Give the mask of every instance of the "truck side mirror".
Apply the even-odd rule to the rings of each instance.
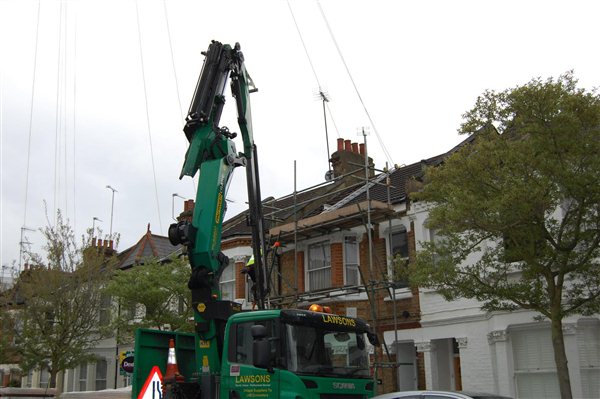
[[[260,339],[253,342],[253,365],[258,368],[267,369],[271,368],[270,359],[270,344],[268,340],[264,339]]]
[[[376,333],[371,332],[367,332],[367,336],[368,338],[370,343],[375,346],[379,346],[380,344],[379,338],[378,337]]]
[[[256,324],[251,327],[251,334],[254,340],[255,340],[267,337],[267,330],[265,326],[264,325]]]
[[[251,327],[251,332],[253,339],[253,351],[252,355],[253,361],[253,365],[258,368],[269,369],[271,365],[270,364],[270,342],[266,339],[267,335],[267,330],[265,326],[261,325],[255,325]]]

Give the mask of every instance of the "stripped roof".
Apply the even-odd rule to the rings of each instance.
[[[340,180],[321,184],[299,192],[289,194],[276,199],[271,197],[263,200],[263,211],[268,227],[280,226],[294,220],[294,214],[296,214],[295,220],[305,219],[337,210],[349,206],[363,203],[366,199],[368,188],[370,200],[388,204],[388,187],[390,205],[398,204],[404,202],[407,196],[407,183],[412,179],[421,180],[427,167],[440,165],[444,160],[466,144],[470,143],[476,135],[472,134],[464,140],[447,152],[409,165],[395,168],[372,177],[366,185],[364,181],[355,183],[350,186],[342,184]],[[223,229],[223,238],[228,238],[235,235],[251,235],[251,229],[246,222],[248,212],[247,210],[224,222]]]

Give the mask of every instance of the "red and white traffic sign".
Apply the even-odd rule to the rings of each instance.
[[[151,370],[148,377],[137,398],[138,399],[162,399],[162,381],[163,377],[161,372],[158,366],[154,366]]]

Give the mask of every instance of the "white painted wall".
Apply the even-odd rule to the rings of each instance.
[[[481,310],[479,301],[464,299],[449,302],[432,290],[420,289],[421,322],[422,328],[384,332],[384,339],[390,346],[394,343],[396,333],[399,342],[413,342],[419,351],[424,353],[427,388],[432,389],[438,388],[445,389],[448,384],[448,370],[445,366],[449,349],[443,340],[454,338],[458,340],[461,363],[462,384],[463,390],[490,392],[517,398],[513,362],[513,349],[511,343],[511,331],[521,328],[531,328],[540,325],[535,319],[536,313],[527,311],[503,312],[488,313]],[[573,395],[576,398],[582,398],[580,361],[578,339],[582,339],[578,332],[583,318],[575,316],[564,320],[565,343],[567,351]],[[417,250],[423,249],[419,242],[429,240],[430,234],[424,224],[428,215],[426,206],[418,203],[413,206],[407,218],[413,221]],[[477,259],[473,256],[466,261],[473,262]],[[599,348],[600,342],[594,344],[590,347]],[[591,319],[600,320],[600,315],[596,315]],[[397,220],[394,224],[406,222]]]

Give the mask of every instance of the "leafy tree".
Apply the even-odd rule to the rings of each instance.
[[[72,229],[59,211],[54,225],[40,229],[45,239],[45,257],[31,252],[30,268],[22,273],[16,283],[14,294],[22,305],[19,309],[18,316],[22,327],[15,330],[21,361],[21,367],[25,370],[48,368],[50,376],[50,387],[56,387],[56,376],[58,372],[75,367],[90,357],[90,351],[103,337],[98,326],[98,315],[102,308],[102,289],[111,275],[116,258],[90,246],[91,239],[83,240],[81,246],[77,245]]]
[[[190,268],[186,260],[181,258],[174,258],[168,262],[162,263],[154,259],[148,259],[142,264],[135,265],[130,269],[117,271],[114,277],[107,286],[106,293],[112,296],[118,305],[118,311],[112,312],[115,316],[112,329],[119,332],[119,338],[121,342],[131,342],[135,330],[139,328],[152,328],[165,329],[173,331],[192,331],[192,325],[187,321],[192,317],[191,304],[191,293],[187,287],[190,274]]]
[[[14,306],[12,302],[9,289],[4,291],[0,291],[0,364],[8,363],[12,363],[15,355],[13,342],[14,336],[14,319],[12,314],[14,311]]]
[[[500,92],[488,91],[479,97],[473,109],[465,113],[460,133],[478,132],[471,143],[464,146],[441,165],[427,170],[423,190],[413,198],[432,204],[427,224],[443,239],[425,243],[410,271],[412,284],[434,288],[449,301],[459,297],[478,299],[487,311],[525,309],[534,311],[551,322],[552,343],[562,399],[572,397],[562,330],[562,319],[573,314],[591,315],[600,311],[600,96],[595,92],[579,88],[571,71],[555,79],[534,79],[524,85]]]

